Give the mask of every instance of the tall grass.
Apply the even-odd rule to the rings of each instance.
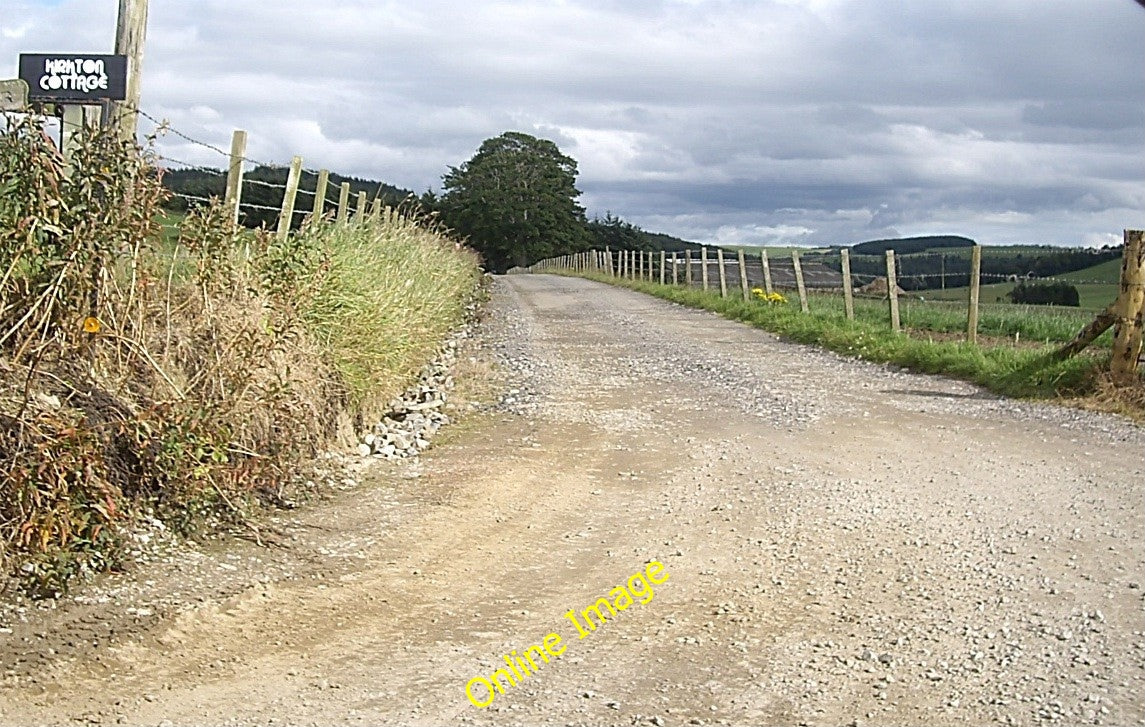
[[[356,407],[371,406],[378,398],[391,396],[429,356],[448,331],[461,321],[468,295],[475,289],[479,277],[476,256],[436,231],[424,227],[413,219],[393,212],[380,221],[371,220],[359,227],[319,226],[303,233],[303,241],[326,252],[326,271],[316,291],[301,312],[307,327],[330,353]]]
[[[1094,314],[1069,308],[1007,304],[1003,305],[986,304],[979,307],[979,335],[1048,343],[1064,343],[1072,339],[1080,329],[1092,320]],[[900,321],[905,328],[938,333],[964,333],[967,325],[967,311],[965,303],[925,301],[904,297],[900,299]],[[854,303],[856,319],[875,325],[889,326],[889,310],[887,301],[867,298],[855,298]],[[810,294],[809,305],[813,314],[824,314],[828,317],[840,317],[844,315],[844,302],[840,295]],[[1111,335],[1105,334],[1095,344],[1100,347],[1110,347],[1112,340]]]
[[[309,457],[339,439],[372,401],[390,398],[413,376],[456,323],[480,279],[475,254],[399,213],[362,225],[317,224],[280,242],[272,233],[241,231],[217,204],[197,209],[178,222],[178,231],[161,226],[162,187],[147,154],[102,131],[82,140],[69,169],[32,116],[0,136],[0,578],[18,569],[30,590],[55,594],[77,575],[107,569],[119,559],[125,531],[142,511],[155,512],[174,529],[188,534],[213,521],[242,522],[252,507],[280,500]]]

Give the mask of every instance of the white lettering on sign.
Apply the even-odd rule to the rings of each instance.
[[[103,59],[46,59],[44,65],[44,73],[38,81],[40,88],[45,91],[56,91],[63,90],[89,93],[100,90],[108,90],[108,80]]]

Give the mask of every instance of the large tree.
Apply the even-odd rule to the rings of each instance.
[[[459,167],[451,167],[443,179],[444,193],[440,201],[443,218],[448,225],[468,239],[471,245],[481,253],[491,271],[502,272],[515,265],[525,266],[546,257],[586,249],[589,241],[584,210],[577,202],[580,193],[576,186],[577,165],[575,160],[562,154],[555,143],[518,132],[508,132],[483,142],[474,157]]]

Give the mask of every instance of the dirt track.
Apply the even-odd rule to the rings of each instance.
[[[369,469],[366,484],[279,522],[279,549],[238,542],[144,568],[127,579],[112,580],[51,612],[32,611],[0,638],[6,678],[0,693],[0,723],[257,724],[742,724],[1145,723],[1145,513],[1145,432],[1112,417],[995,399],[965,384],[843,360],[713,316],[582,280],[520,275],[497,282],[488,344],[514,376],[508,410],[471,420],[414,467]],[[465,683],[556,631],[568,650],[482,710],[465,699]],[[651,560],[663,561],[669,576],[647,604],[636,603],[581,641],[563,613],[588,607]]]

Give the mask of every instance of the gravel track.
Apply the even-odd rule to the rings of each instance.
[[[277,549],[242,543],[178,550],[131,574],[101,582],[50,610],[8,605],[0,641],[5,670],[0,705],[2,723],[257,724],[1068,724],[1145,725],[1145,514],[1145,431],[1117,417],[995,397],[965,383],[852,361],[719,318],[590,281],[535,274],[497,279],[478,348],[458,354],[495,360],[507,377],[497,405],[450,432],[416,462],[363,466],[359,485],[276,521]],[[560,632],[568,651],[480,710],[466,700],[465,684],[551,632]],[[582,640],[562,614],[591,604],[651,560],[662,561],[670,577],[647,604],[635,604]]]

